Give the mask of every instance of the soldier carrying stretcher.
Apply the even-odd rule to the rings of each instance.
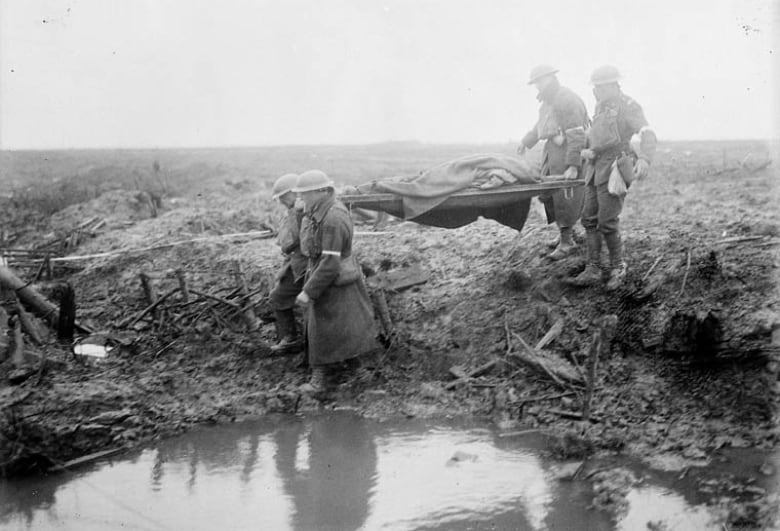
[[[523,138],[517,152],[522,155],[540,141],[545,141],[543,149],[541,175],[563,175],[567,179],[578,179],[582,164],[580,152],[585,146],[585,129],[589,122],[586,107],[581,98],[568,88],[561,86],[556,76],[558,70],[549,65],[540,65],[531,70],[528,83],[534,85],[538,92],[537,98],[541,103],[537,123]],[[573,187],[538,196],[544,205],[548,223],[556,222],[559,230],[559,236],[553,245],[555,249],[548,257],[554,260],[560,260],[572,254],[577,249],[573,237],[573,229],[580,217],[582,209],[584,191],[582,187]]]
[[[641,106],[623,93],[618,82],[620,74],[614,66],[606,65],[593,70],[591,81],[597,102],[592,125],[588,132],[587,148],[582,151],[582,156],[587,162],[585,173],[585,194],[582,223],[585,229],[588,254],[586,269],[568,282],[576,286],[590,286],[602,281],[601,253],[602,236],[609,252],[606,289],[611,291],[620,287],[626,277],[627,267],[623,257],[623,246],[619,229],[619,218],[622,208],[626,190],[633,180],[646,178],[656,149],[657,141],[655,133],[649,127]],[[631,148],[630,141],[635,134],[640,136],[639,152],[635,153]],[[622,191],[611,188],[610,183],[622,178],[623,187]]]

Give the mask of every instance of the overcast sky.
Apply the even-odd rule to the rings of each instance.
[[[394,140],[437,142],[501,142],[518,139],[533,125],[537,110],[534,89],[526,85],[528,72],[536,63],[549,62],[560,68],[559,79],[582,96],[592,114],[594,99],[587,79],[594,66],[611,62],[624,73],[623,90],[639,102],[661,139],[778,138],[780,3],[773,0],[553,0],[218,0],[0,0],[0,147],[8,149],[78,147],[138,147],[366,143]]]

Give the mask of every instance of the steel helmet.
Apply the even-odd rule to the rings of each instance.
[[[528,84],[530,85],[545,76],[554,74],[558,72],[558,69],[548,64],[542,64],[536,66],[530,71]]]
[[[289,173],[280,177],[274,182],[273,189],[273,199],[277,199],[289,192],[291,192],[297,183],[298,175],[293,173]]]
[[[590,82],[594,85],[608,84],[609,83],[617,82],[621,77],[620,73],[616,67],[609,65],[602,65],[594,70],[591,75]]]
[[[336,189],[333,182],[323,171],[317,170],[309,170],[299,175],[297,182],[292,191],[297,193],[313,191],[328,188]]]

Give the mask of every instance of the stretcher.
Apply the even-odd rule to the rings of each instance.
[[[549,176],[542,182],[527,184],[510,184],[485,190],[469,188],[449,195],[440,204],[420,215],[408,218],[404,214],[404,197],[391,193],[346,194],[339,196],[339,200],[350,208],[356,208],[387,213],[397,217],[422,224],[448,228],[456,228],[475,221],[480,216],[495,220],[518,231],[522,230],[530,208],[530,201],[535,196],[583,186],[585,180],[562,180],[562,176]]]

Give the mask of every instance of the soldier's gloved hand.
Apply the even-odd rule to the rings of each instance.
[[[517,149],[517,154],[521,156],[525,155],[527,149],[524,144],[520,144]]]
[[[297,296],[296,299],[296,303],[300,306],[305,306],[309,305],[312,301],[305,291],[301,291]]]
[[[564,180],[573,180],[577,178],[578,174],[578,168],[574,166],[568,166],[563,175]]]
[[[644,159],[639,158],[636,162],[634,166],[634,173],[637,179],[641,180],[647,177],[649,170],[649,163]]]
[[[564,133],[560,133],[551,139],[556,146],[562,146],[564,142],[565,138],[563,134]]]
[[[580,154],[583,159],[588,160],[593,160],[595,157],[595,152],[592,150],[587,148],[582,150]]]

